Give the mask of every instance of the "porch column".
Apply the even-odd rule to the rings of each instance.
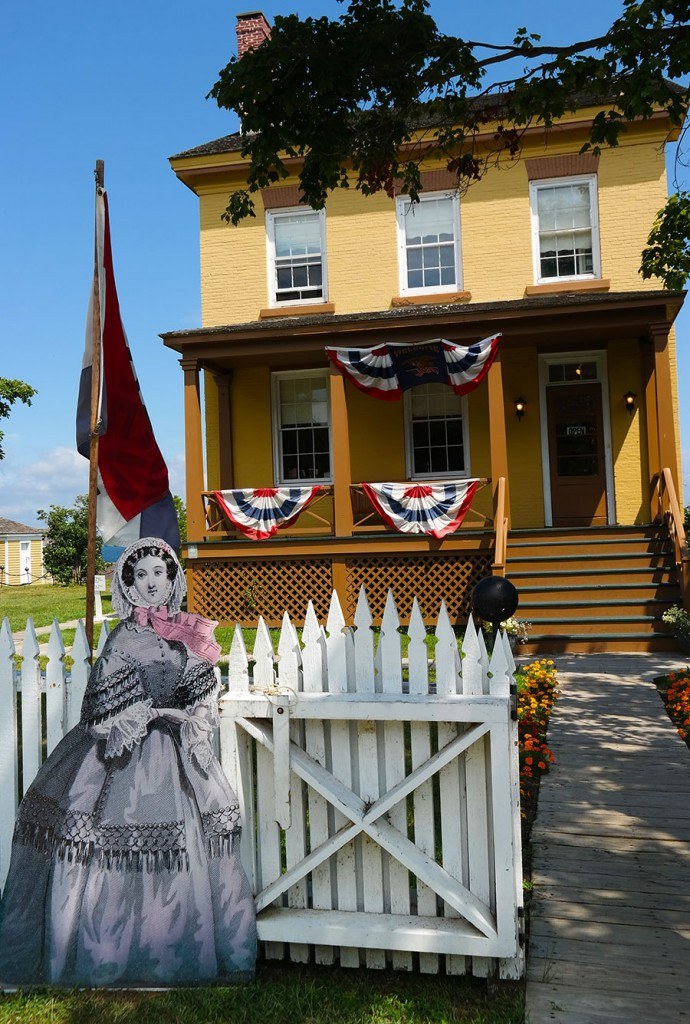
[[[650,522],[655,522],[661,514],[660,498],[660,472],[658,412],[657,407],[654,345],[648,340],[643,340],[641,345],[642,349],[642,361],[645,386],[644,396],[647,442],[649,487],[650,517]]]
[[[202,496],[204,488],[203,454],[199,368],[199,360],[192,358],[184,358],[180,361],[184,374],[185,443],[187,524],[188,543],[195,543],[203,540],[205,529],[205,517]]]
[[[353,515],[350,489],[351,481],[351,471],[348,414],[345,390],[345,379],[335,367],[331,366],[330,373],[330,394],[332,433],[335,531],[336,536],[351,536],[353,531]]]
[[[348,416],[344,376],[332,365],[329,378],[332,434],[333,466],[334,532],[336,537],[351,537],[353,532],[353,514],[350,488],[351,482],[351,471]],[[332,576],[333,588],[337,593],[343,611],[347,619],[347,587],[345,555],[334,553],[332,560]]]
[[[232,435],[230,389],[232,381],[232,372],[213,374],[218,396],[218,425],[219,443],[220,485],[221,489],[228,489],[232,487],[234,482],[234,474],[232,444]]]
[[[492,491],[495,513],[497,501],[497,494],[499,478],[505,477],[505,515],[507,519],[509,529],[511,524],[508,478],[507,440],[506,436],[504,396],[502,378],[501,353],[500,348],[489,370],[488,377],[489,424]]]
[[[658,428],[658,446],[660,469],[668,467],[671,471],[677,496],[679,493],[678,466],[676,452],[676,428],[674,416],[672,379],[668,343],[670,325],[667,321],[649,326],[649,331],[654,350],[654,367]]]

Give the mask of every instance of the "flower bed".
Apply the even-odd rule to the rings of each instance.
[[[523,828],[526,840],[535,817],[539,782],[556,758],[546,743],[546,737],[550,715],[558,693],[555,663],[551,660],[541,659],[519,668],[516,674],[518,693],[518,723],[521,793]]]
[[[690,747],[690,669],[684,669],[676,672],[672,672],[666,677],[662,677],[657,680],[662,698],[666,707],[667,712],[672,721],[676,726],[679,734]]]

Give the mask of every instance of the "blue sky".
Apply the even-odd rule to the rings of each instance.
[[[192,4],[178,0],[122,0],[100,8],[80,0],[63,4],[38,0],[4,6],[0,51],[0,116],[4,150],[0,171],[0,376],[23,378],[39,390],[31,408],[18,407],[4,423],[6,457],[0,464],[0,516],[34,525],[38,508],[70,503],[87,488],[87,464],[74,450],[74,416],[93,254],[93,170],[96,158],[104,158],[120,304],[142,390],[160,447],[168,463],[173,492],[184,495],[182,375],[174,354],[164,348],[158,333],[200,325],[197,199],[172,175],[167,156],[238,129],[235,117],[204,98],[235,47],[235,16],[253,7],[221,0]],[[621,7],[611,0],[587,0],[557,8],[551,0],[505,0],[461,6],[449,0],[433,0],[430,10],[443,30],[476,39],[507,43],[521,24],[559,43],[604,31]],[[276,14],[337,15],[341,8],[332,0],[297,4],[286,2],[258,4],[271,22]],[[690,378],[690,314],[686,311],[678,323],[681,402]],[[690,403],[682,412],[684,440],[690,439]],[[690,458],[685,455],[685,476],[690,479]]]

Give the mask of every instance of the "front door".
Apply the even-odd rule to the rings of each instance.
[[[551,501],[553,527],[602,525],[607,523],[605,446],[604,442],[601,382],[584,382],[546,386]]]

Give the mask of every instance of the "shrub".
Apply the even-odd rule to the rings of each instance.
[[[662,618],[663,622],[670,626],[672,634],[678,641],[683,650],[690,650],[690,615],[683,609],[679,606],[674,606],[663,613]]]

